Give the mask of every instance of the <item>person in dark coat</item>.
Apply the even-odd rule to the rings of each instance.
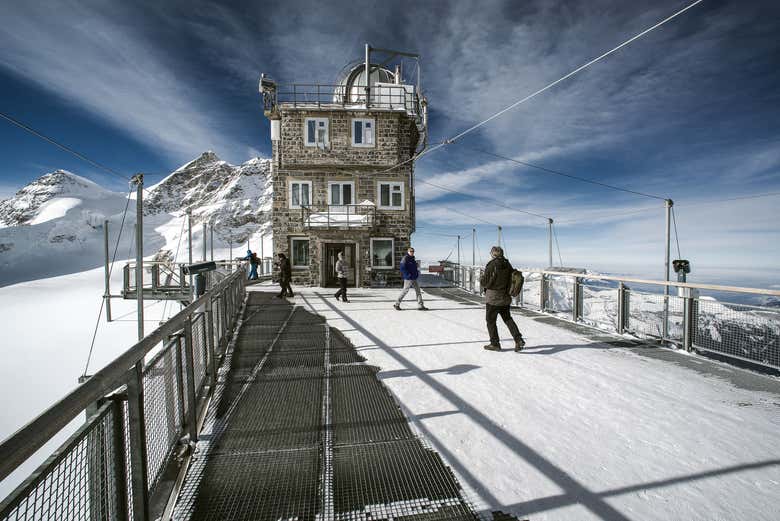
[[[248,260],[250,263],[250,267],[249,280],[255,280],[259,279],[257,271],[259,260],[256,254],[249,249],[248,248],[247,253],[243,260]]]
[[[293,293],[290,285],[291,281],[291,265],[289,259],[282,253],[278,253],[279,262],[278,262],[280,273],[280,282],[281,290],[278,296],[279,298],[283,298],[286,296],[292,297]]]
[[[338,259],[335,266],[335,270],[339,281],[340,289],[335,295],[336,301],[341,297],[344,302],[349,302],[347,295],[348,269],[347,263],[344,259],[344,252],[338,252]]]
[[[410,289],[415,288],[417,300],[419,310],[428,310],[424,304],[421,291],[417,280],[419,276],[419,272],[414,254],[415,250],[410,247],[401,262],[399,267],[403,278],[403,289],[394,306],[395,310],[401,310],[400,305],[402,301]]]
[[[515,352],[521,351],[525,345],[524,339],[512,317],[510,311],[511,298],[509,291],[511,283],[513,268],[510,262],[504,257],[502,247],[494,246],[491,250],[492,259],[487,265],[480,281],[481,286],[485,290],[486,316],[487,329],[490,337],[490,343],[484,346],[485,350],[501,351],[500,342],[496,323],[498,314],[500,315],[515,341]]]

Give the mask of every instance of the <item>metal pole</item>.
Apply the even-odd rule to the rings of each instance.
[[[665,202],[665,281],[670,282],[670,216],[673,203],[672,199],[666,199]],[[664,300],[663,323],[663,339],[668,338],[668,325],[669,303],[669,285],[664,285]]]
[[[204,220],[203,225],[203,254],[202,256],[204,263],[207,259],[207,224]]]
[[[210,226],[210,260],[213,261],[214,259],[214,240],[213,242],[214,234],[214,228],[212,223]]]
[[[106,310],[106,316],[107,322],[111,322],[112,319],[111,314],[110,287],[110,267],[109,244],[109,220],[104,220],[104,243],[105,265],[105,284],[104,295]]]
[[[553,239],[552,231],[553,219],[548,218],[548,266],[553,267],[553,249],[552,245]]]
[[[472,266],[476,265],[475,260],[475,247],[476,249],[475,242],[475,235],[476,231],[474,226],[472,229]]]
[[[143,174],[136,174],[133,179],[137,184],[136,221],[136,274],[137,306],[138,338],[140,341],[144,336],[143,289]]]
[[[264,235],[266,234],[262,233],[260,237],[260,274],[264,276],[264,267],[265,263],[264,262]]]
[[[457,276],[455,281],[457,285],[460,285],[460,267],[461,263],[460,246],[461,237],[459,234],[457,237]]]
[[[148,464],[145,427],[143,381],[142,368],[143,362],[139,361],[128,373],[127,391],[128,399],[129,433],[130,456],[131,464],[131,479],[133,510],[133,521],[148,521],[150,517],[147,469]],[[118,449],[123,451],[123,446]]]
[[[232,265],[233,258],[232,239],[231,237],[229,240],[228,238],[229,248],[229,259],[231,263],[230,264],[230,271],[232,274],[233,268],[233,263]]]
[[[370,52],[371,48],[367,42],[365,45],[365,73],[366,83],[365,87],[366,105],[366,109],[368,109],[370,105]]]
[[[191,264],[193,263],[192,238],[192,216],[191,211],[187,211],[188,225],[188,263]],[[189,282],[190,292],[193,284],[193,277],[190,273],[189,278]]]
[[[501,247],[502,241],[502,227],[500,226],[498,226],[498,246]]]

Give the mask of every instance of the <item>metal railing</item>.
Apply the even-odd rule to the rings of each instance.
[[[148,276],[144,276],[143,292],[146,298],[153,298],[183,300],[189,300],[191,293],[191,289],[188,276],[184,272],[184,268],[188,263],[175,263],[155,261],[143,261],[143,267]],[[237,269],[242,261],[222,261],[216,261],[217,266],[216,270],[205,273],[206,279],[206,290],[211,289]],[[136,262],[127,262],[123,268],[123,284],[121,296],[126,299],[135,299],[137,294],[136,273]]]
[[[279,84],[275,93],[275,99],[270,101],[271,105],[287,104],[296,107],[308,108],[312,107],[323,108],[339,107],[344,108],[357,108],[365,105],[365,86],[353,86],[349,88],[345,85],[325,84],[295,84]],[[372,85],[370,97],[370,109],[397,110],[402,110],[413,116],[419,117],[422,113],[422,108],[419,97],[415,90],[414,86],[401,84],[380,84]]]
[[[376,207],[373,205],[333,205],[313,206],[311,205],[301,206],[301,219],[304,225],[308,228],[328,228],[373,227],[376,222]]]
[[[217,370],[231,337],[245,293],[245,273],[243,269],[234,272],[201,297],[136,344],[36,418],[0,444],[0,481],[4,479],[85,411],[88,420],[0,504],[0,520],[45,519],[125,520],[148,520],[159,514],[172,490],[180,461],[194,449],[207,400],[215,386]]]
[[[780,297],[780,291],[763,289],[705,284],[670,282],[577,273],[524,269],[525,282],[521,293],[514,303],[519,306],[555,315],[572,321],[586,324],[607,331],[663,341],[690,351],[697,350],[757,364],[774,369],[780,369],[780,307],[741,304],[701,295],[701,291],[713,291],[730,295]],[[455,285],[473,293],[480,293],[479,280],[485,268],[478,266],[461,266]],[[668,285],[670,295],[664,295],[663,291]]]

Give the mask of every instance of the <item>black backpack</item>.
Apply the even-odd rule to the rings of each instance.
[[[516,269],[513,269],[509,289],[509,294],[512,298],[519,296],[522,290],[524,279],[522,272]]]

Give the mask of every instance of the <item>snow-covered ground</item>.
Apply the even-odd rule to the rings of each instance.
[[[484,308],[426,295],[427,312],[417,312],[410,298],[403,312],[391,310],[398,290],[384,289],[350,290],[350,304],[336,302],[328,289],[300,289],[295,301],[327,317],[331,324],[344,332],[368,362],[381,368],[379,376],[395,396],[421,434],[439,451],[478,503],[538,520],[630,519],[635,520],[774,520],[780,501],[780,395],[745,390],[712,375],[627,350],[596,343],[573,332],[520,316],[515,318],[529,343],[524,353],[514,353],[502,324],[505,352],[485,352]]]

